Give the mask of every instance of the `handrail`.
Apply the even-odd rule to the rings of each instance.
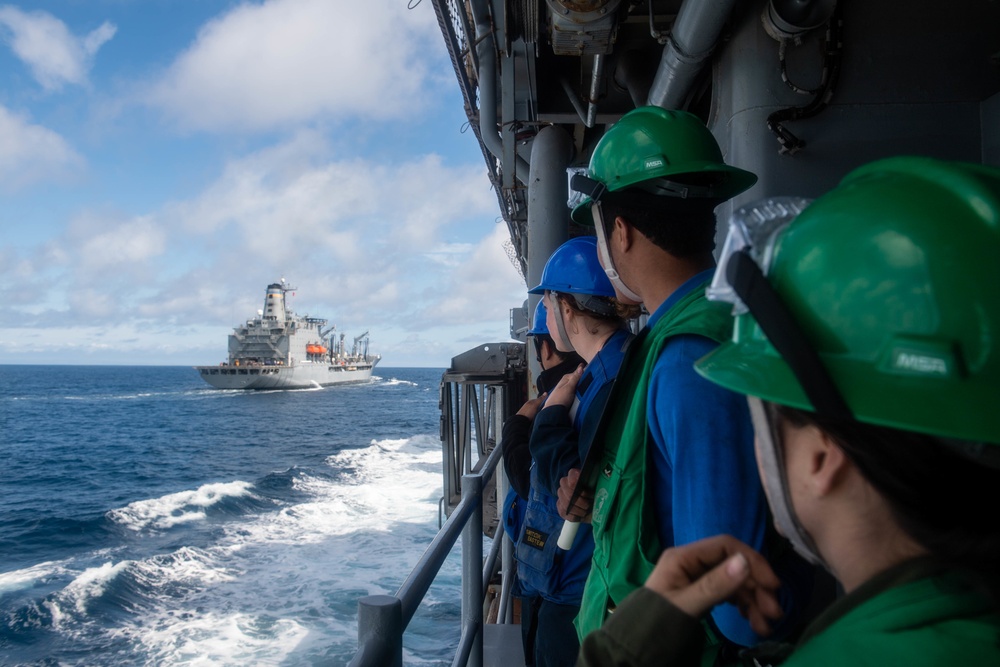
[[[479,471],[463,475],[461,500],[394,597],[380,594],[359,599],[359,649],[350,663],[350,667],[402,667],[402,634],[461,533],[463,540],[463,563],[482,564],[482,515],[479,509],[482,503],[482,489],[494,472],[502,455],[498,446],[492,451]],[[495,566],[496,546],[481,575],[477,570],[471,577],[463,571],[463,628],[459,651],[453,664],[482,665],[482,606],[484,583]],[[478,660],[471,654],[478,644]],[[497,538],[503,540],[502,530]],[[463,662],[458,661],[464,652]]]

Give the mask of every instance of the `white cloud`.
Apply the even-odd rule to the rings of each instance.
[[[494,220],[496,203],[483,169],[478,165],[454,167],[446,165],[438,155],[415,156],[389,165],[363,159],[334,160],[316,132],[302,132],[290,141],[230,162],[217,181],[209,185],[196,200],[178,205],[172,213],[190,235],[212,237],[255,258],[290,267],[306,258],[320,258],[326,262],[335,262],[343,272],[392,272],[391,266],[405,263],[398,256],[409,257],[419,254],[440,254],[440,229],[460,223],[477,224]]]
[[[46,90],[57,90],[68,84],[85,85],[93,57],[102,45],[114,36],[117,28],[108,21],[81,38],[73,35],[64,23],[45,11],[25,12],[11,5],[0,6],[0,34],[9,44],[16,56],[26,64],[39,84]]]
[[[62,178],[82,165],[84,161],[59,134],[45,127],[31,123],[0,105],[0,185],[0,189],[10,192],[40,181]]]
[[[468,252],[464,253],[458,266],[448,274],[448,282],[431,295],[430,302],[425,304],[420,317],[414,319],[415,328],[439,325],[456,325],[507,320],[510,308],[519,306],[527,295],[525,284],[505,251],[504,244],[510,240],[504,225],[495,225],[493,232],[482,238],[477,245]]]
[[[79,244],[77,249],[79,266],[88,273],[102,274],[109,270],[115,270],[132,265],[140,265],[162,254],[165,249],[166,235],[160,226],[148,217],[140,217],[117,225],[110,229],[90,236]]]
[[[218,130],[268,129],[296,122],[361,115],[371,118],[393,118],[411,114],[427,93],[428,57],[442,57],[441,38],[429,2],[408,11],[404,0],[377,0],[355,3],[336,3],[325,0],[272,0],[259,4],[242,4],[204,26],[191,46],[182,53],[145,95],[146,102],[163,110],[184,128]]]
[[[136,217],[99,211],[80,212],[60,237],[34,249],[8,252],[10,262],[0,268],[0,281],[17,269],[42,291],[2,320],[17,328],[77,322],[109,330],[104,340],[127,347],[131,342],[116,338],[128,329],[173,330],[193,351],[188,363],[206,362],[222,354],[228,329],[260,308],[265,285],[283,275],[300,288],[291,305],[299,313],[328,318],[350,337],[370,328],[374,350],[390,355],[394,364],[438,365],[472,345],[467,342],[507,339],[508,310],[523,302],[525,286],[504,250],[506,226],[496,223],[496,200],[481,164],[450,165],[437,155],[416,155],[388,165],[361,158],[337,159],[314,132],[304,132],[286,142],[228,162],[217,179],[192,200],[177,202]]]

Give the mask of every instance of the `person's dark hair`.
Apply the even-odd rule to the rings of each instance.
[[[1000,470],[971,459],[943,440],[934,436],[847,420],[835,420],[810,412],[768,402],[771,413],[797,427],[813,425],[831,437],[887,502],[900,527],[914,540],[934,555],[948,562],[974,570],[986,576],[994,596],[1000,593],[997,568],[1000,558]]]
[[[541,363],[542,349],[543,342],[548,342],[550,350],[562,361],[566,361],[570,356],[576,354],[575,351],[563,352],[558,349],[552,337],[548,334],[532,334],[533,342],[537,360]]]
[[[610,236],[615,218],[620,216],[657,246],[677,258],[684,259],[712,252],[715,248],[716,220],[714,210],[720,203],[717,199],[683,198],[651,194],[644,191],[632,189],[608,194],[601,199],[601,206],[605,221],[605,234]]]

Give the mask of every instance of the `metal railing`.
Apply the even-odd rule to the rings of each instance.
[[[462,590],[461,635],[452,667],[483,667],[484,595],[498,568],[498,560],[502,554],[500,570],[506,574],[512,571],[509,541],[502,529],[497,529],[497,512],[491,513],[490,524],[484,532],[484,492],[490,490],[490,482],[495,478],[496,499],[506,496],[506,479],[502,469],[494,476],[502,454],[497,444],[503,421],[523,402],[526,368],[523,343],[499,343],[480,346],[453,359],[452,368],[441,378],[441,433],[443,453],[444,503],[448,519],[395,595],[373,595],[359,599],[358,624],[358,651],[350,663],[351,667],[402,667],[402,641],[404,632],[460,535],[462,539]],[[498,616],[502,620],[510,620],[509,580],[502,584]],[[494,535],[488,558],[483,559],[483,532]],[[473,462],[472,450],[478,455]]]
[[[351,667],[402,667],[402,641],[403,633],[459,536],[462,535],[462,636],[453,665],[468,665],[479,667],[483,664],[482,647],[483,606],[484,592],[495,571],[499,546],[505,537],[502,531],[497,532],[490,555],[480,572],[479,565],[483,563],[483,526],[481,508],[484,482],[492,476],[500,458],[499,448],[493,451],[479,471],[462,476],[462,499],[395,596],[381,595],[368,596],[359,600],[358,626],[359,630],[359,651],[350,663]]]

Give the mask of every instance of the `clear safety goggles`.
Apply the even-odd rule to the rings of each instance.
[[[726,302],[734,304],[734,315],[747,312],[747,306],[740,298],[729,277],[729,267],[736,252],[745,251],[760,269],[762,274],[766,276],[770,267],[777,238],[798,214],[808,206],[811,200],[797,197],[776,197],[763,200],[736,210],[729,222],[729,229],[720,254],[716,272],[706,294],[709,300]]]
[[[777,197],[763,200],[737,210],[730,221],[729,231],[721,252],[714,278],[706,293],[707,299],[734,304],[734,315],[749,313],[772,345],[789,367],[816,411],[837,419],[853,420],[851,412],[814,347],[800,325],[767,278],[778,240],[782,232],[811,201],[795,197]]]

